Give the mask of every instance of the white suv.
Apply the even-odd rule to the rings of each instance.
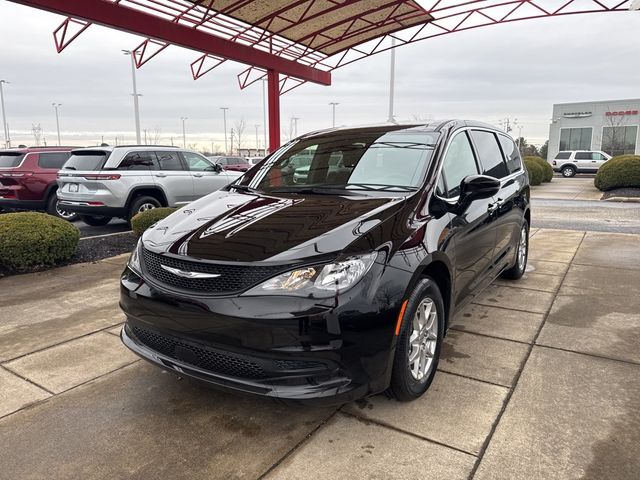
[[[613,157],[602,151],[578,150],[576,151],[560,151],[552,161],[552,166],[555,172],[561,172],[564,177],[572,177],[578,173],[596,173],[599,168],[608,160]]]
[[[239,172],[225,171],[196,152],[169,147],[147,146],[118,146],[76,149],[58,173],[58,197],[60,206],[68,211],[78,213],[85,223],[96,226],[107,224],[113,216],[129,220],[136,214],[142,211],[163,206],[175,207],[187,204],[227,185],[241,176]]]

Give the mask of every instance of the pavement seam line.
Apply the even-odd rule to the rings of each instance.
[[[39,384],[32,380],[13,370],[7,366],[5,365],[0,365],[0,367],[12,374],[48,393],[52,396],[56,396],[56,393]]]
[[[329,421],[335,417],[342,407],[342,406],[336,408],[332,413],[323,420],[289,450],[266,470],[262,474],[257,477],[257,480],[262,480],[273,471],[310,439],[314,436],[316,432],[326,425]]]
[[[86,381],[62,391],[58,393],[50,392],[51,396],[29,404],[25,405],[19,409],[4,416],[0,417],[0,420],[4,419],[21,411],[27,408],[33,407],[40,404],[45,403],[56,397],[61,396],[79,387],[106,376],[142,361],[142,359],[138,358],[132,362],[124,365],[113,370]],[[45,388],[39,385],[34,383],[25,378],[26,380],[43,389]],[[9,372],[14,373],[10,369]],[[49,390],[45,390],[49,392]]]
[[[500,306],[494,304],[475,302],[471,302],[471,304],[488,307],[492,307],[499,308],[523,313],[527,313],[541,315],[545,315],[545,312],[527,310],[514,308],[510,307]],[[556,293],[552,292],[539,292],[542,293],[548,293],[554,296],[554,301],[555,299]],[[496,286],[502,286],[501,284]],[[509,288],[511,287],[506,287]]]
[[[100,238],[111,237],[111,236],[120,235],[131,233],[132,233],[132,229],[127,231],[121,232],[115,232],[107,234],[105,234],[90,236],[81,237],[79,240]]]
[[[473,457],[477,459],[477,455],[473,453],[457,447],[449,445],[431,438],[420,435],[389,424],[380,420],[362,416],[344,410],[340,410],[341,414],[357,419],[359,421],[371,423],[384,428],[389,429],[398,433],[404,434],[414,438],[441,446]]]
[[[547,320],[549,314],[558,295],[554,293],[554,298],[547,310],[542,321],[539,326],[525,356],[522,361],[519,369],[514,379],[512,387],[509,390],[501,409],[496,418],[481,448],[476,461],[469,475],[468,479],[473,480],[500,422],[505,412],[518,385],[520,379],[533,350],[537,343],[537,340]],[[561,282],[561,287],[565,280],[574,258],[583,242],[587,232],[583,231],[582,239],[577,249]]]
[[[606,356],[588,352],[585,352],[559,347],[536,343],[535,346],[542,348],[576,354],[578,355],[582,355],[594,358],[609,360],[620,363],[637,366],[640,366],[640,362],[638,362],[631,360],[625,360]]]
[[[470,380],[475,381],[493,386],[502,388],[507,390],[512,386],[508,385],[500,384],[486,380],[473,377],[463,374],[451,371],[438,367],[437,371],[448,374],[448,375],[452,375]]]
[[[29,355],[39,353],[62,345],[69,342],[76,340],[98,333],[102,332],[109,333],[107,330],[111,329],[120,325],[125,322],[119,322],[119,323],[86,333],[76,337],[72,337],[48,346],[44,347],[22,354],[18,356],[7,359],[1,361],[0,364],[1,365],[23,358]],[[110,334],[113,336],[114,334]]]
[[[462,333],[467,333],[478,336],[499,340],[502,340],[519,344],[524,345],[531,345],[531,343],[526,341],[518,340],[514,340],[509,338],[501,337],[496,336],[478,332],[462,329],[456,328],[457,325],[453,325],[447,328],[451,330]],[[496,307],[499,308],[501,307]]]

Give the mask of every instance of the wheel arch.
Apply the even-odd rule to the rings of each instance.
[[[414,274],[406,294],[408,296],[418,282],[423,278],[428,277],[432,278],[437,285],[441,293],[445,309],[445,333],[448,326],[453,306],[453,282],[452,267],[448,258],[443,252],[434,252],[423,261]]]
[[[134,199],[139,196],[146,195],[156,198],[161,204],[164,207],[168,206],[167,197],[162,187],[151,185],[145,186],[136,186],[129,194],[125,206],[126,209],[129,210]]]

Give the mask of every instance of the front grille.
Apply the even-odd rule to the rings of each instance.
[[[275,367],[280,370],[304,370],[319,369],[326,368],[324,364],[320,362],[307,361],[301,360],[283,360],[279,359],[274,361]]]
[[[262,367],[256,363],[239,357],[214,351],[206,347],[183,342],[171,337],[134,326],[132,330],[139,341],[153,350],[181,362],[187,363],[209,371],[235,377],[253,379],[261,379],[267,377]],[[189,352],[186,356],[185,351]]]
[[[149,274],[161,283],[183,290],[214,294],[222,294],[239,292],[249,288],[273,276],[283,269],[279,266],[239,266],[203,263],[178,259],[157,254],[143,248],[144,267]],[[194,278],[185,278],[174,274],[162,268],[161,265],[179,269],[184,271],[214,274],[220,275],[219,277],[202,279]]]

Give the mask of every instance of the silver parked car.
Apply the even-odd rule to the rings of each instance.
[[[225,186],[240,177],[242,173],[224,170],[196,152],[170,147],[146,146],[117,146],[76,149],[57,175],[59,205],[66,210],[80,214],[80,218],[89,225],[104,225],[115,217],[123,218],[128,221],[139,212],[158,207],[175,207],[187,204]]]
[[[612,158],[609,154],[601,151],[596,151],[579,150],[575,151],[560,151],[552,161],[552,166],[555,172],[560,172],[565,177],[572,177],[579,173],[596,173],[601,166],[607,161]]]

